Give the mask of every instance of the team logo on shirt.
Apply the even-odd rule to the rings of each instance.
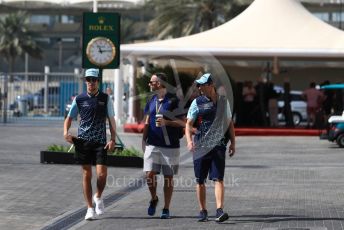
[[[98,104],[103,106],[104,104],[105,106],[105,102],[99,101]]]
[[[203,109],[211,109],[213,106],[213,102],[210,102],[203,104],[198,107],[201,107]]]
[[[81,107],[88,107],[89,105],[90,104],[86,101],[85,101],[81,103]]]

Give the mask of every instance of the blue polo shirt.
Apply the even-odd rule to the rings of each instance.
[[[99,91],[96,95],[90,95],[86,93],[81,94],[74,98],[68,116],[72,118],[77,118],[77,115],[80,114],[80,121],[78,131],[78,138],[92,142],[106,144],[106,118],[114,116],[113,102],[109,96]]]
[[[177,97],[173,94],[167,93],[161,102],[159,101],[157,95],[154,95],[151,100],[147,103],[144,111],[145,115],[149,115],[148,136],[146,142],[151,145],[168,148],[180,148],[179,134],[180,128],[176,127],[167,126],[161,127],[156,127],[156,120],[155,116],[157,113],[162,114],[164,119],[169,120],[174,120],[179,119],[184,116],[182,111],[179,111],[178,107],[179,101]]]

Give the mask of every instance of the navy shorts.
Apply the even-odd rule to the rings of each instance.
[[[74,157],[77,164],[86,165],[106,165],[107,159],[107,150],[103,148],[106,146],[104,144],[91,142],[81,139],[77,138],[73,138],[73,142],[75,147],[75,153]]]
[[[215,146],[215,148],[205,155],[199,158],[194,160],[194,170],[197,184],[204,184],[209,173],[209,180],[218,181],[223,181],[225,169],[226,149],[224,148],[216,148]]]

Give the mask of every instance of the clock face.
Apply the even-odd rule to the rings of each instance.
[[[96,37],[89,42],[86,49],[86,54],[90,62],[98,66],[104,66],[110,63],[114,60],[116,54],[116,50],[114,45],[112,41],[110,39],[103,37]]]

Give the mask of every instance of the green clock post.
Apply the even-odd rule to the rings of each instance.
[[[100,76],[102,76],[102,69],[115,69],[119,67],[120,61],[120,15],[117,13],[95,13],[85,12],[83,15],[83,29],[82,68],[100,68]]]

